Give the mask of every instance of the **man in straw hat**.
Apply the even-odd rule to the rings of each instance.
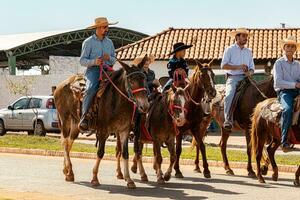
[[[233,124],[233,116],[230,116],[230,111],[232,103],[236,90],[237,85],[241,81],[247,76],[251,76],[254,72],[255,68],[251,49],[245,47],[246,44],[250,35],[249,31],[243,28],[239,28],[231,32],[230,36],[235,38],[235,43],[225,49],[222,60],[221,64],[221,68],[225,70],[227,79],[226,82],[226,89],[224,105],[224,118],[225,116],[224,128],[231,131]]]
[[[282,133],[281,142],[282,148],[284,152],[289,152],[287,151],[291,150],[288,141],[288,131],[291,126],[292,122],[293,108],[294,98],[299,95],[300,83],[300,65],[299,61],[294,60],[293,56],[300,46],[300,43],[297,43],[296,38],[291,36],[279,42],[284,50],[284,56],[278,59],[275,63],[273,69],[274,69],[273,73],[274,77],[274,88],[278,95],[279,100],[283,108],[283,111],[281,117],[281,135]]]
[[[170,86],[173,82],[173,79],[175,70],[183,70],[188,76],[189,68],[185,59],[184,58],[186,53],[186,49],[188,49],[192,47],[194,45],[187,45],[182,42],[178,42],[180,43],[175,43],[173,46],[173,51],[169,54],[171,55],[175,54],[174,55],[169,61],[167,65],[169,77],[170,78],[163,88],[163,92],[164,91],[170,88]]]
[[[155,60],[155,56],[145,53],[147,52],[142,52],[140,55],[135,58],[132,62],[133,65],[138,66],[146,55],[147,55],[147,59],[143,67],[143,73],[144,73],[146,77],[147,87],[149,95],[151,95],[155,88],[159,87],[159,81],[155,78],[155,74],[154,71],[149,68],[151,63],[153,63]]]
[[[115,50],[113,43],[107,36],[109,25],[113,25],[117,23],[109,23],[105,17],[100,17],[95,19],[95,23],[87,28],[91,29],[95,29],[95,33],[84,41],[82,46],[82,50],[80,60],[80,64],[86,67],[85,78],[86,76],[86,90],[83,98],[82,111],[82,116],[79,124],[79,128],[82,132],[88,130],[88,121],[86,115],[95,96],[99,87],[100,65],[105,70],[110,70],[116,61]]]

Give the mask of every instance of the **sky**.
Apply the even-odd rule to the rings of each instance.
[[[21,33],[63,30],[78,29],[82,29],[92,24],[95,17],[106,16],[111,22],[119,21],[118,27],[126,28],[152,35],[162,31],[170,27],[183,28],[214,28],[219,27],[223,28],[234,27],[265,28],[276,28],[280,27],[280,23],[286,23],[287,27],[300,27],[300,0],[200,0],[149,0],[145,1],[141,0],[11,0],[7,1],[1,0],[0,5],[0,35]]]

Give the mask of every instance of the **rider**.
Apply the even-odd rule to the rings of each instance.
[[[155,88],[159,87],[159,82],[155,77],[155,72],[149,68],[150,64],[154,62],[155,60],[155,56],[151,55],[149,55],[148,56],[146,52],[142,52],[139,56],[135,58],[132,62],[133,65],[138,66],[143,59],[146,55],[147,55],[147,57],[147,59],[143,67],[143,73],[144,73],[146,77],[147,87],[149,95],[151,95],[153,92]]]
[[[245,76],[249,76],[253,75],[255,68],[251,49],[245,47],[246,44],[250,35],[249,31],[243,28],[238,28],[230,33],[230,36],[235,38],[235,43],[225,49],[222,60],[221,64],[221,68],[225,70],[227,76],[226,85],[226,89],[224,105],[224,115],[225,119],[223,127],[228,130],[231,130],[233,125],[233,116],[230,116],[230,111],[232,103],[238,83],[243,80]]]
[[[274,88],[278,95],[279,100],[283,108],[283,111],[281,117],[281,142],[282,148],[284,152],[289,152],[287,151],[291,150],[288,141],[288,132],[292,122],[293,107],[294,99],[299,94],[300,84],[300,62],[293,59],[293,57],[296,51],[299,49],[300,45],[293,36],[291,36],[281,41],[282,47],[284,51],[284,56],[280,58],[275,62],[274,67],[273,76],[274,74]]]
[[[91,26],[87,28],[92,29],[96,29],[95,33],[84,41],[82,46],[82,50],[80,60],[80,65],[87,67],[85,72],[86,82],[86,88],[85,93],[83,99],[82,110],[82,114],[80,122],[78,126],[81,131],[85,131],[88,130],[88,121],[86,115],[95,96],[98,90],[99,86],[100,66],[102,66],[104,70],[108,70],[112,68],[112,67],[116,61],[115,50],[113,43],[107,36],[109,27],[107,26],[117,24],[115,23],[109,23],[106,17],[100,17],[95,19],[95,23]]]
[[[186,51],[186,49],[188,49],[192,47],[194,45],[185,45],[184,43],[180,42],[173,45],[173,51],[169,54],[171,55],[175,54],[174,55],[169,61],[167,65],[169,77],[169,79],[168,81],[163,88],[163,91],[165,91],[170,88],[171,84],[173,83],[173,79],[175,70],[180,69],[185,71],[186,75],[188,75],[189,69],[189,68],[185,59],[184,59]]]

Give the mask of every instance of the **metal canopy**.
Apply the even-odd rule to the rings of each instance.
[[[83,41],[94,33],[94,30],[86,29],[71,31],[54,35],[40,39],[24,44],[18,46],[7,50],[0,51],[0,67],[10,67],[10,74],[15,74],[15,69],[16,67],[24,69],[39,65],[48,65],[48,60],[50,55],[69,56],[79,56],[81,51],[81,45]],[[148,35],[134,31],[122,28],[116,27],[111,27],[108,36],[114,43],[116,49],[123,46],[140,40]]]

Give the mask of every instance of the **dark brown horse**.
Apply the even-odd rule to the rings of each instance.
[[[185,125],[185,114],[186,114],[184,106],[186,101],[186,97],[184,89],[173,87],[165,93],[157,94],[151,105],[150,110],[147,117],[147,122],[149,125],[149,132],[153,141],[153,149],[154,159],[153,168],[155,169],[157,176],[157,182],[160,184],[170,180],[173,166],[176,158],[175,147],[175,138],[178,133],[178,127]],[[135,174],[138,166],[141,175],[141,179],[145,181],[147,176],[144,170],[142,162],[142,156],[143,144],[139,144],[140,148],[138,151],[135,151],[135,156],[133,162],[132,170]],[[161,148],[162,144],[166,144],[170,155],[170,163],[166,173],[164,175],[161,168],[162,161]],[[140,143],[143,143],[143,140],[140,140]]]
[[[206,155],[205,146],[203,142],[203,138],[204,136],[200,126],[201,122],[208,115],[205,104],[206,106],[216,95],[216,91],[214,85],[214,74],[209,64],[204,64],[198,63],[194,73],[190,81],[191,81],[186,91],[189,96],[188,100],[185,107],[187,111],[186,117],[187,123],[182,127],[180,127],[180,134],[177,135],[176,140],[176,161],[174,165],[175,172],[175,177],[182,178],[183,176],[179,168],[179,162],[180,156],[182,149],[182,138],[184,131],[185,133],[189,132],[193,135],[197,143],[200,147],[201,152],[203,160],[204,176],[208,178],[210,177],[210,172],[208,166]]]
[[[257,104],[265,99],[260,93],[254,86],[250,84],[245,91],[245,92],[235,110],[234,115],[234,119],[235,121],[233,129],[235,131],[239,131],[244,130],[246,138],[247,149],[248,163],[247,169],[249,177],[254,177],[255,173],[252,168],[251,161],[251,152],[250,139],[251,117],[253,110]],[[224,118],[224,101],[220,100],[212,105],[212,110],[211,115],[201,122],[201,126],[203,129],[204,133],[199,133],[202,135],[206,133],[206,129],[210,122],[210,118],[214,118],[217,122],[221,130],[221,140],[219,144],[221,151],[225,170],[227,174],[234,175],[234,171],[230,168],[226,152],[227,142],[231,132],[223,128]],[[276,93],[273,87],[273,77],[271,76],[266,79],[267,80],[262,81],[257,84],[259,89],[268,97],[276,97]],[[199,148],[196,144],[197,150],[196,148],[197,153],[195,161],[195,171],[200,171],[199,164]],[[266,173],[268,164],[264,165],[264,173]]]
[[[264,145],[267,144],[267,154],[270,161],[273,169],[273,173],[272,178],[274,181],[278,181],[278,168],[274,158],[275,152],[280,145],[281,137],[279,132],[278,123],[277,124],[266,119],[262,117],[262,112],[264,112],[265,108],[270,106],[274,102],[278,100],[275,98],[270,98],[258,104],[255,109],[253,115],[252,119],[251,138],[251,143],[254,156],[255,155],[257,167],[257,177],[260,183],[265,183],[264,179],[262,176],[262,172],[260,164],[263,153]],[[295,178],[294,185],[299,187],[300,183],[299,181],[300,171],[300,165],[295,174]],[[297,127],[298,132],[300,127]],[[298,140],[300,142],[300,136]],[[299,120],[298,123],[299,126]]]
[[[141,70],[146,60],[146,56],[139,66],[130,66],[120,61],[122,68],[114,72],[110,78],[111,83],[106,86],[100,98],[95,97],[94,104],[98,107],[95,119],[94,117],[95,123],[89,128],[96,130],[96,135],[98,143],[97,159],[93,171],[93,178],[91,182],[93,186],[99,185],[98,176],[98,171],[100,162],[104,155],[105,143],[110,133],[117,133],[120,138],[121,153],[124,161],[124,177],[127,184],[128,188],[135,188],[135,185],[133,181],[130,177],[128,163],[128,138],[131,127],[131,122],[133,111],[133,105],[135,104],[140,112],[147,112],[149,106],[147,94],[145,87],[145,77]],[[78,100],[74,97],[69,85],[76,79],[75,75],[60,84],[57,88],[54,95],[62,132],[61,134],[62,142],[64,149],[64,171],[66,181],[74,181],[74,176],[71,162],[69,154],[74,140],[78,137],[79,131],[77,127],[80,117],[77,112]]]

